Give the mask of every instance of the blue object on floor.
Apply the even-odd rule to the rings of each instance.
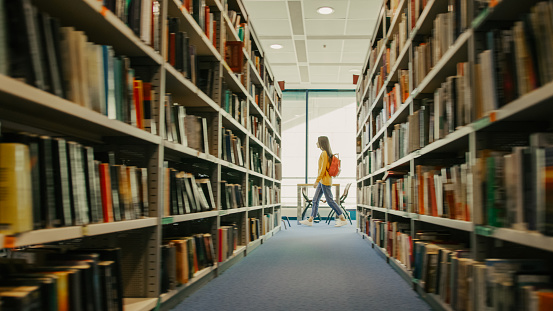
[[[431,309],[403,279],[355,231],[355,227],[350,225],[337,228],[321,223],[311,227],[297,226],[289,230],[279,232],[243,259],[184,300],[172,311],[206,310],[334,310],[405,310],[414,311]]]

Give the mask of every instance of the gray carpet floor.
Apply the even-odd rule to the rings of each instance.
[[[299,226],[292,220],[292,227],[287,230],[283,229],[243,259],[184,300],[172,311],[207,310],[396,310],[432,310],[385,261],[355,231],[355,227],[350,225],[338,228],[324,223],[316,224],[312,227]]]

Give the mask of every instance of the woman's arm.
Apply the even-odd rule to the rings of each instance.
[[[318,186],[317,185],[324,176],[326,173],[326,168],[328,164],[328,157],[326,151],[323,151],[319,159],[318,176],[315,183],[314,187]]]

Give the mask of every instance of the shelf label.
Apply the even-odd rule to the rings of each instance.
[[[172,224],[174,222],[174,218],[172,217],[166,217],[162,218],[162,225],[168,224]]]
[[[86,226],[82,226],[82,235],[84,236],[88,236],[89,234],[89,227],[85,225]]]
[[[488,16],[490,11],[489,8],[485,8],[473,21],[472,23],[472,27],[473,29],[477,29],[481,24]]]
[[[490,122],[495,122],[497,119],[497,113],[496,111],[492,111],[489,116]]]
[[[228,211],[224,210],[220,210],[222,211],[219,211],[219,216],[226,215],[228,214]]]
[[[481,119],[474,122],[473,125],[474,130],[477,131],[491,124],[489,115],[485,117],[481,118]]]
[[[107,13],[109,10],[106,8],[108,7],[102,6],[101,11],[100,10],[101,15],[105,17]]]
[[[5,236],[4,239],[4,248],[14,248],[15,246],[16,241],[16,237],[14,236]]]
[[[497,228],[485,226],[476,226],[475,229],[476,234],[489,237],[493,235],[496,229]]]
[[[411,213],[411,218],[415,220],[419,220],[420,216],[419,218],[419,214],[413,213]]]

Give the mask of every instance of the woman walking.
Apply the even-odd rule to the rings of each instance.
[[[320,200],[324,192],[326,200],[329,205],[335,212],[337,216],[335,227],[340,227],[347,224],[347,222],[342,211],[338,205],[334,200],[331,192],[332,178],[329,174],[328,170],[330,165],[332,154],[328,137],[324,136],[318,136],[317,147],[322,150],[318,163],[318,176],[314,184],[315,192],[312,202],[312,212],[309,219],[300,221],[301,224],[312,227],[314,218],[317,214]]]

